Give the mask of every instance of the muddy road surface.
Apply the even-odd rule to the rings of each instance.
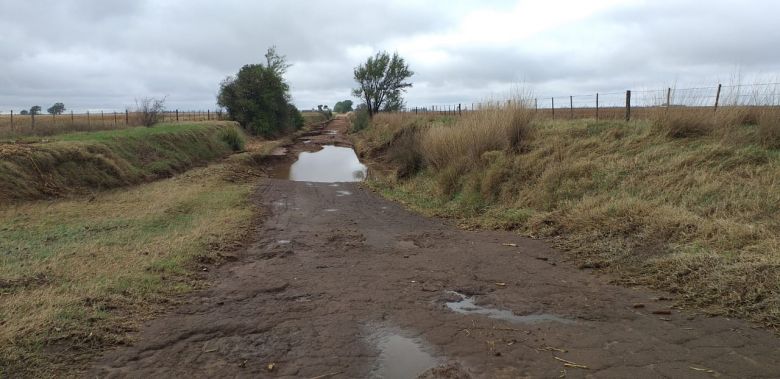
[[[355,183],[325,183],[268,179],[259,184],[254,200],[265,213],[264,223],[255,227],[253,244],[242,253],[240,260],[212,270],[214,286],[189,296],[183,305],[166,316],[147,323],[136,336],[136,344],[109,352],[95,362],[91,377],[184,377],[387,378],[454,378],[583,377],[645,378],[778,377],[780,373],[780,340],[770,332],[743,322],[672,309],[668,294],[608,285],[606,279],[567,264],[562,254],[541,241],[526,239],[510,233],[461,231],[447,222],[414,215],[399,205],[384,200]],[[289,147],[291,154],[310,149],[312,144],[337,142],[342,146],[348,142],[330,133],[308,139],[316,141]],[[343,129],[344,124],[336,123],[322,131]]]

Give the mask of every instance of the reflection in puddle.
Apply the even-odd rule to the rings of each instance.
[[[375,368],[372,372],[372,377],[390,379],[399,378],[397,379],[415,378],[425,371],[437,365],[437,360],[431,355],[423,350],[419,343],[413,339],[405,337],[395,333],[383,333],[378,336],[377,347],[380,351],[379,359]]]
[[[360,162],[353,149],[349,148],[333,146],[323,146],[322,150],[313,153],[307,152],[299,153],[298,160],[290,166],[289,179],[295,181],[326,182],[350,182],[361,181],[365,179],[367,172],[367,167]]]
[[[446,306],[452,311],[463,314],[477,314],[486,316],[489,318],[524,324],[547,322],[555,322],[567,324],[575,323],[574,321],[550,314],[535,314],[519,316],[510,311],[491,308],[480,306],[475,304],[474,297],[468,297],[455,291],[447,291],[448,294],[452,294],[458,296],[460,300],[446,303]]]
[[[344,196],[348,196],[353,194],[349,191],[343,190],[339,190],[337,191],[336,192],[338,197]]]

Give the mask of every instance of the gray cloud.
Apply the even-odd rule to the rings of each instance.
[[[733,1],[614,1],[610,6],[573,0],[546,3],[523,1],[472,2],[468,1],[399,2],[334,0],[329,2],[275,1],[125,1],[78,0],[46,1],[0,0],[0,25],[0,110],[26,108],[61,101],[73,109],[121,109],[142,96],[168,96],[168,106],[183,109],[213,108],[219,82],[245,64],[262,61],[265,49],[274,44],[294,65],[287,74],[296,104],[303,109],[351,97],[352,68],[373,52],[382,49],[401,52],[416,73],[406,101],[412,106],[476,101],[492,95],[505,95],[513,85],[524,84],[541,96],[614,91],[673,83],[698,85],[727,80],[737,72],[771,78],[780,72],[780,51],[773,47],[780,38],[776,20],[780,5],[768,0]]]

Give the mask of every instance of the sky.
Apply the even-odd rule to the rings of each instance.
[[[276,46],[292,65],[286,76],[294,102],[301,110],[346,99],[360,102],[352,96],[353,68],[378,51],[399,52],[415,73],[405,99],[409,107],[478,102],[487,99],[501,99],[518,92],[540,97],[617,92],[634,89],[698,86],[712,86],[718,83],[779,81],[780,73],[780,2],[773,0],[720,1],[668,0],[402,1],[200,0],[0,0],[0,113],[61,102],[73,110],[122,110],[144,97],[165,97],[168,109],[215,110],[219,83],[245,64],[263,62],[267,47]]]

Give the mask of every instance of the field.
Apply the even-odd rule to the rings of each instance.
[[[257,176],[253,164],[277,145],[273,142],[256,142],[247,144],[246,151],[219,162],[168,179],[134,186],[51,201],[29,201],[0,207],[0,364],[0,377],[45,376],[77,370],[96,353],[107,347],[128,342],[127,334],[138,326],[139,322],[171,306],[173,297],[205,284],[197,273],[216,263],[231,259],[246,234],[255,211],[248,200],[252,186],[249,179]],[[119,157],[121,148],[133,149],[132,138],[153,142],[155,137],[179,134],[190,138],[165,138],[168,150],[177,144],[209,144],[209,125],[196,124],[127,129],[119,131],[62,135],[49,144],[75,144],[83,146],[105,143]],[[231,149],[225,147],[218,155],[205,154],[212,161]],[[196,149],[180,146],[179,154]],[[192,164],[176,166],[180,171]]]
[[[537,116],[533,109],[506,107],[447,117],[403,114],[378,115],[370,127],[355,136],[359,154],[375,163],[374,179],[368,184],[388,197],[426,214],[458,219],[464,227],[517,230],[525,235],[550,239],[584,268],[597,268],[615,274],[620,283],[657,287],[677,293],[680,306],[697,308],[713,314],[741,317],[775,328],[780,327],[780,165],[780,113],[775,109],[737,107],[718,110],[670,109],[649,114],[645,120],[628,122],[587,119],[563,121]]]

